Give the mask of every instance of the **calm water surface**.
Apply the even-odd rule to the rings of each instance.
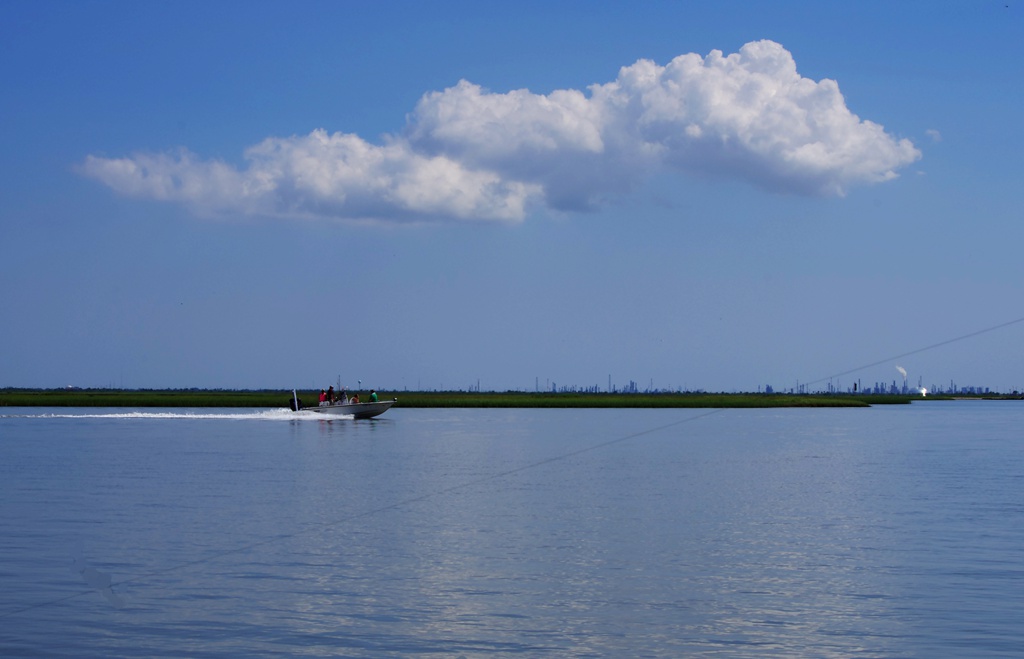
[[[0,409],[0,656],[433,656],[1000,657],[1024,655],[1024,402],[935,402],[857,410],[394,410],[376,421],[301,417],[282,411]]]

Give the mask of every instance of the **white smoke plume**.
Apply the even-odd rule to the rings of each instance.
[[[465,80],[448,89],[424,94],[402,130],[375,145],[356,135],[318,129],[305,136],[271,137],[245,151],[245,168],[200,157],[185,149],[172,153],[141,153],[116,159],[89,155],[79,170],[123,195],[180,203],[201,215],[255,215],[286,218],[339,219],[401,222],[446,219],[470,221],[521,221],[533,207],[585,211],[628,191],[644,177],[663,169],[699,176],[738,179],[770,191],[808,195],[843,195],[851,187],[894,179],[898,169],[921,157],[910,140],[893,138],[880,125],[851,114],[835,80],[812,81],[799,75],[791,54],[777,42],[759,41],[746,44],[736,53],[685,54],[662,66],[645,59],[620,69],[617,79],[582,90],[558,90],[544,96],[524,89],[495,94]]]
[[[905,381],[907,378],[907,371],[902,367],[897,365],[896,368],[901,374]]]

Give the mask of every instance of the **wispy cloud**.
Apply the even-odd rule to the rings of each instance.
[[[465,80],[448,89],[424,94],[402,129],[375,145],[356,135],[317,129],[308,135],[266,139],[245,151],[245,169],[183,151],[159,154],[140,153],[122,158],[86,157],[79,170],[124,195],[181,203],[201,215],[245,215],[403,222],[444,219],[471,221],[520,221],[535,207],[568,210],[587,210],[628,191],[643,178],[665,168],[692,175],[739,179],[770,191],[807,195],[843,195],[852,186],[895,179],[897,170],[921,157],[911,141],[890,136],[881,125],[856,117],[848,108],[836,82],[826,79],[817,82],[800,76],[790,52],[774,41],[746,43],[737,54],[681,55],[663,67],[646,59],[622,68],[614,81],[580,90],[560,90],[544,95],[521,90],[495,94]]]

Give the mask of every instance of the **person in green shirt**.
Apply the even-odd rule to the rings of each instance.
[[[376,402],[378,401],[378,397],[375,391],[371,389],[369,400],[371,402]]]

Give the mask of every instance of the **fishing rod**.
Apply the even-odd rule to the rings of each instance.
[[[805,383],[805,385],[812,385],[851,374],[863,370],[888,363],[900,359],[981,335],[1019,323],[1024,322],[1024,316],[1013,320],[1002,323],[930,345],[861,366]]]

